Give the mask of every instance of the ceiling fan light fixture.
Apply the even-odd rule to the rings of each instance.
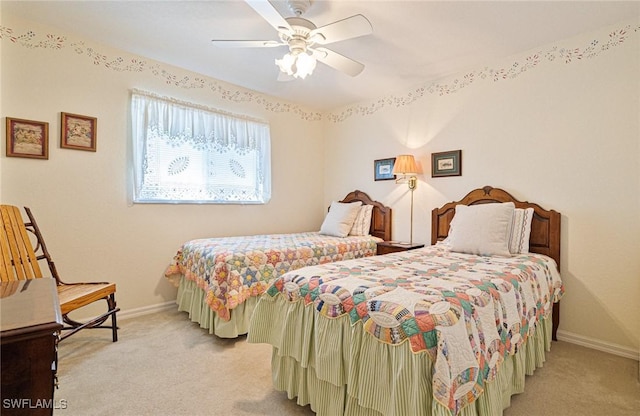
[[[316,66],[316,59],[310,55],[306,53],[302,53],[297,56],[296,63],[297,70],[295,76],[299,77],[303,79],[308,75],[310,75],[314,70]]]
[[[295,61],[295,57],[291,54],[287,52],[282,59],[277,59],[275,60],[275,64],[279,67],[281,71],[288,74],[289,75],[293,75],[293,71],[292,69],[294,65]]]
[[[281,73],[278,79],[283,81],[295,78],[305,78],[313,73],[318,61],[332,68],[340,71],[350,76],[356,76],[362,72],[364,68],[363,64],[325,47],[325,45],[371,34],[373,29],[370,22],[365,16],[358,14],[318,27],[311,21],[302,17],[310,6],[318,0],[282,0],[288,4],[294,16],[285,17],[271,4],[271,0],[245,0],[246,3],[277,31],[279,41],[239,40],[213,40],[214,44],[221,47],[240,47],[247,48],[288,46],[289,52],[280,59],[275,59],[275,63],[279,68]]]
[[[282,72],[295,77],[304,79],[313,72],[316,66],[316,59],[312,56],[304,52],[301,52],[296,54],[288,53],[281,59],[276,59],[275,62]]]

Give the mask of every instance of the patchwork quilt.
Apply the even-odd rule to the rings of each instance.
[[[476,400],[483,390],[483,386],[495,378],[500,364],[508,354],[514,354],[534,331],[540,319],[552,313],[552,303],[559,300],[564,291],[555,261],[549,257],[532,253],[509,257],[486,257],[451,252],[445,244],[438,244],[423,249],[315,266],[286,273],[267,289],[268,297],[282,296],[292,302],[303,302],[314,307],[321,319],[348,316],[352,324],[361,322],[364,331],[381,342],[389,344],[409,343],[413,353],[426,352],[434,364],[433,385],[434,398],[455,414],[466,405]]]
[[[182,277],[195,282],[205,292],[208,305],[224,320],[230,320],[230,311],[250,297],[261,295],[273,280],[288,271],[314,265],[375,255],[377,242],[383,240],[372,236],[351,236],[343,238],[322,235],[317,232],[277,234],[189,240],[180,248],[165,272],[165,276],[177,285]]]

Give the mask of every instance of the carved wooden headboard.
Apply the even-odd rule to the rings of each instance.
[[[560,265],[560,230],[561,214],[553,210],[545,210],[537,204],[515,199],[512,195],[502,189],[486,186],[470,192],[459,201],[450,202],[440,207],[432,210],[432,230],[431,243],[433,244],[447,237],[450,224],[455,212],[455,206],[459,204],[470,205],[489,203],[513,202],[517,208],[533,208],[534,212],[531,226],[530,243],[530,251],[536,253],[547,255],[555,260],[559,269]]]
[[[432,232],[431,243],[433,244],[447,237],[451,220],[453,219],[456,204],[471,205],[487,203],[513,202],[517,208],[533,208],[534,212],[532,220],[530,238],[530,252],[547,255],[555,260],[559,270],[560,266],[560,246],[561,214],[553,210],[545,210],[537,204],[518,200],[502,189],[486,186],[470,192],[459,201],[450,202],[440,207],[432,210]],[[560,318],[560,306],[558,302],[553,305],[552,339],[556,341]]]
[[[366,193],[358,190],[356,190],[346,195],[340,202],[346,203],[360,201],[364,205],[373,205],[370,233],[372,235],[381,238],[386,241],[392,240],[391,236],[392,222],[391,208],[384,205],[380,202],[372,200]]]

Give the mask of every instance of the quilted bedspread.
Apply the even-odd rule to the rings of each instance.
[[[507,258],[478,256],[450,252],[445,245],[439,244],[416,250],[316,266],[287,273],[272,283],[267,292],[270,297],[283,296],[290,301],[300,301],[313,306],[321,317],[332,318],[348,316],[352,324],[360,321],[364,330],[381,342],[392,344],[409,343],[413,353],[426,352],[434,364],[433,385],[434,398],[455,414],[466,405],[471,403],[482,393],[484,384],[494,379],[501,363],[508,354],[514,354],[534,331],[539,319],[548,315],[552,309],[552,303],[559,300],[564,291],[554,259],[536,254],[525,254]]]
[[[383,240],[370,236],[351,236],[343,238],[322,235],[317,232],[261,235],[190,240],[179,249],[164,275],[176,284],[181,276],[196,282],[198,286],[206,292],[206,302],[223,320],[229,320],[231,310],[250,297],[262,294],[273,280],[288,271],[307,266],[376,255],[376,243]]]

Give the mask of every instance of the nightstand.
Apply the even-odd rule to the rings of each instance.
[[[381,255],[390,253],[406,251],[420,248],[424,247],[424,244],[412,243],[414,244],[405,243],[390,241],[386,241],[377,243],[377,255]]]

